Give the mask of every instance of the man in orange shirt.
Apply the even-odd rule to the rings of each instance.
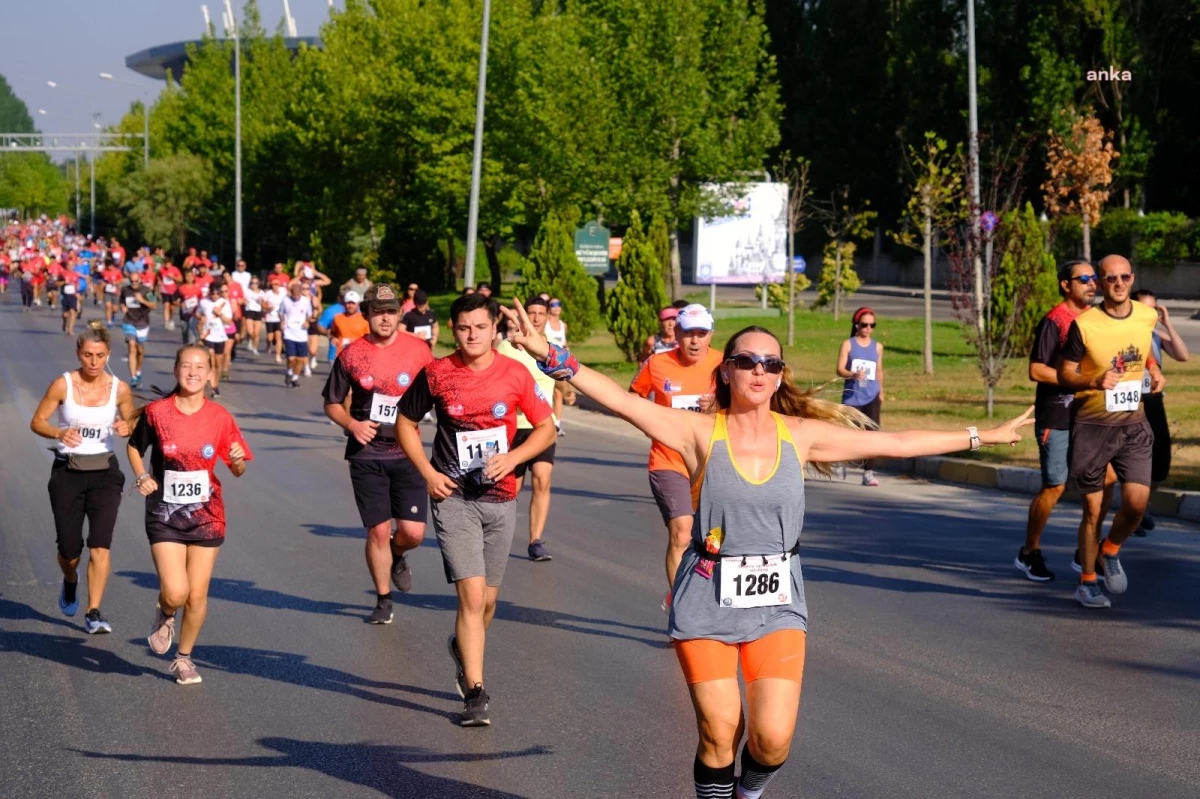
[[[345,307],[345,311],[335,316],[329,328],[329,334],[330,342],[339,353],[352,342],[367,335],[369,331],[369,323],[360,311],[361,305],[361,297],[356,291],[350,290],[343,295],[342,303]]]
[[[714,373],[721,361],[721,352],[710,348],[714,324],[712,315],[701,304],[691,304],[679,311],[676,324],[677,349],[652,355],[643,363],[629,390],[662,406],[687,409],[706,413],[715,410],[715,388]],[[668,585],[672,586],[684,551],[691,545],[693,512],[690,481],[682,456],[655,440],[649,454],[649,480],[651,489],[669,533],[666,561]]]

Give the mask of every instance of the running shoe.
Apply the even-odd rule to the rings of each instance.
[[[310,364],[306,363],[304,367],[304,376],[309,378],[312,374],[312,368]]]
[[[377,599],[377,605],[369,616],[367,620],[370,624],[383,625],[392,623],[393,617],[393,604],[391,599],[386,597]]]
[[[1079,561],[1079,552],[1076,548],[1072,563],[1072,569],[1075,573],[1082,574],[1082,568]],[[1105,578],[1102,567],[1098,558],[1096,571],[1098,578],[1102,582]]]
[[[531,561],[538,562],[544,562],[551,561],[552,557],[548,552],[543,541],[539,538],[528,545],[528,554]]]
[[[862,485],[869,487],[877,487],[880,485],[878,481],[875,477],[873,471],[869,470],[865,470],[862,479]]]
[[[310,368],[316,369],[318,364],[317,357],[313,355],[310,359],[309,364]]]
[[[1128,585],[1128,579],[1117,555],[1109,556],[1102,553],[1100,558],[1106,586],[1111,593],[1120,594],[1126,592]]]
[[[1054,580],[1055,576],[1047,567],[1043,554],[1039,548],[1026,553],[1018,552],[1018,556],[1014,560],[1014,564],[1029,580],[1041,582]]]
[[[412,574],[407,563],[406,556],[404,555],[397,556],[393,555],[393,562],[391,572],[392,583],[398,591],[405,593],[409,592],[412,587]]]
[[[1153,531],[1156,526],[1156,522],[1149,512],[1145,512],[1143,516],[1140,527],[1146,531]]]
[[[455,634],[450,634],[447,644],[450,655],[455,662],[456,674],[456,689],[460,697],[465,699],[468,692],[469,688],[466,682],[465,671]]]
[[[85,618],[85,629],[88,634],[111,633],[113,628],[97,607],[87,611]]]
[[[170,667],[170,671],[174,673],[176,677],[176,682],[181,685],[200,684],[202,680],[195,667],[193,662],[190,657],[182,656],[177,656],[173,661]]]
[[[136,388],[140,386],[141,379],[140,376],[135,375],[130,378],[129,384],[131,388]]]
[[[212,390],[212,394],[213,398],[218,398],[221,396],[220,393],[219,388],[213,386]]]
[[[78,583],[76,583],[76,594],[72,599],[68,601],[66,591],[66,584],[64,580],[64,585],[60,592],[58,603],[61,612],[68,617],[75,617],[79,607],[79,602],[77,594],[78,588]]]
[[[165,654],[170,648],[173,642],[175,620],[174,616],[168,617],[163,613],[160,606],[156,604],[156,620],[147,639],[149,647],[157,654]]]
[[[1132,535],[1135,537],[1147,537],[1147,529],[1140,525],[1133,531]]]
[[[1083,607],[1090,608],[1111,608],[1111,602],[1104,594],[1096,582],[1089,583],[1080,583],[1074,593],[1074,597]]]
[[[468,727],[490,726],[490,720],[488,712],[490,698],[483,688],[482,683],[477,683],[468,693],[464,699],[464,708],[460,716],[460,726]]]

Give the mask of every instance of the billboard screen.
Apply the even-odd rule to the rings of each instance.
[[[728,213],[714,218],[699,218],[696,222],[696,261],[695,280],[697,284],[754,284],[783,282],[787,269],[787,186],[783,183],[750,183],[735,187],[712,186],[707,188],[733,197],[726,202]]]

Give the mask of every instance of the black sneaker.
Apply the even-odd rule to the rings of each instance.
[[[1079,561],[1079,552],[1076,548],[1073,558],[1072,565],[1072,570],[1076,573],[1082,574],[1082,568]],[[1098,581],[1104,581],[1105,578],[1102,565],[1098,561],[1095,568]]]
[[[552,557],[548,552],[543,541],[539,538],[528,545],[528,555],[531,561],[538,562],[552,561]]]
[[[1019,552],[1013,563],[1029,580],[1041,582],[1054,580],[1055,576],[1047,567],[1040,548],[1031,550],[1028,554]]]
[[[1153,531],[1156,526],[1156,522],[1149,512],[1145,512],[1140,525],[1140,528],[1146,531]]]
[[[460,717],[460,726],[469,727],[490,726],[488,711],[489,696],[484,690],[481,683],[477,683],[467,694],[464,700],[464,707]]]
[[[97,607],[88,611],[85,617],[85,629],[88,634],[109,633],[113,632],[110,624]]]
[[[393,619],[393,601],[389,598],[379,598],[376,607],[369,616],[367,621],[372,624],[390,624]]]
[[[456,689],[460,697],[465,699],[468,692],[468,687],[466,682],[465,671],[455,634],[451,634],[447,642],[450,655],[455,662],[456,670]]]
[[[391,572],[391,578],[394,586],[398,591],[406,593],[410,591],[412,587],[412,573],[408,566],[405,555],[397,556],[393,554],[393,562]]]

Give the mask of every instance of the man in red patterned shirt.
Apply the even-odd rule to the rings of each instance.
[[[495,612],[497,598],[510,550],[516,522],[516,466],[533,458],[554,443],[556,436],[549,401],[523,365],[494,351],[499,306],[479,293],[457,298],[449,310],[457,352],[425,366],[399,403],[398,441],[424,479],[433,502],[432,515],[448,581],[454,583],[459,602],[454,633],[447,644],[456,664],[456,685],[465,702],[459,721],[462,726],[488,726],[488,696],[483,687],[485,634]],[[417,425],[436,406],[437,424],[432,461],[425,455]],[[533,424],[533,431],[523,444],[513,448],[518,410]]]

